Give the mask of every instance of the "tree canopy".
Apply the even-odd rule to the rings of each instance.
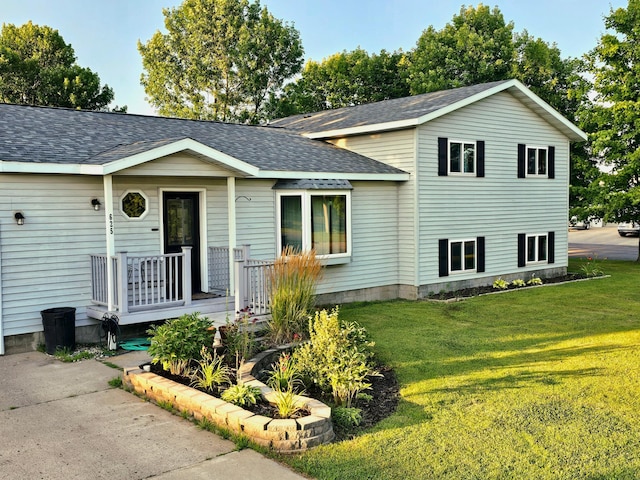
[[[46,26],[35,25],[31,21],[19,27],[11,24],[3,24],[0,34],[0,101],[8,103],[66,107],[92,110],[103,109],[113,100],[114,95],[113,90],[106,85],[101,86],[99,76],[88,68],[84,68],[77,65],[74,51],[71,45],[66,43],[58,31]]]
[[[596,95],[586,121],[594,154],[610,168],[610,172],[604,174],[593,182],[591,190],[593,199],[591,213],[610,221],[640,221],[640,121],[640,28],[640,0],[629,0],[627,8],[619,8],[605,17],[605,26],[608,32],[601,36],[599,43],[588,55]]]
[[[266,8],[261,8],[258,0],[251,3],[247,0],[186,0],[178,7],[164,10],[166,33],[156,32],[146,44],[138,42],[138,48],[142,57],[144,71],[141,81],[150,102],[163,115],[189,118],[258,123],[263,117],[265,102],[271,94],[280,89],[285,81],[301,70],[303,50],[298,31],[293,27],[273,17]]]

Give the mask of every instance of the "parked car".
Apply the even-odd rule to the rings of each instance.
[[[576,229],[588,230],[590,227],[590,221],[588,220],[578,220],[576,216],[572,216],[569,222],[569,228]]]
[[[640,235],[640,225],[635,222],[623,222],[618,224],[618,234],[621,236],[633,235],[637,236]]]

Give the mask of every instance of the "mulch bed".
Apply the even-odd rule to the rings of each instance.
[[[336,431],[336,439],[340,440],[353,437],[359,432],[373,426],[377,423],[395,412],[399,398],[399,386],[394,372],[391,368],[384,366],[376,366],[377,371],[382,375],[369,378],[372,386],[366,393],[373,397],[369,402],[361,402],[356,406],[362,410],[362,422],[358,427],[348,431]],[[266,402],[261,402],[256,405],[244,408],[254,414],[267,416],[271,418],[279,418],[277,409]],[[161,364],[152,364],[151,372],[184,385],[190,386],[190,381],[188,377],[173,375],[162,369]],[[326,402],[327,398],[323,398],[318,392],[306,392],[307,396]],[[220,392],[204,392],[220,398]],[[301,411],[299,415],[304,415],[308,412]]]
[[[473,287],[447,292],[442,292],[430,295],[425,298],[428,300],[447,300],[474,297],[480,295],[492,293],[530,288],[530,286],[518,287],[510,285],[505,289],[498,289],[489,284],[485,286]],[[543,285],[563,283],[590,278],[581,273],[567,273],[566,275],[550,278],[542,279]]]

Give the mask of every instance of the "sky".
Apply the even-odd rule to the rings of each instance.
[[[63,39],[74,48],[78,64],[99,74],[102,84],[108,84],[115,92],[114,105],[127,105],[129,113],[154,115],[154,109],[146,102],[144,88],[139,84],[143,66],[137,47],[138,40],[145,44],[157,30],[165,33],[162,9],[180,6],[181,0],[0,0],[0,22],[21,25],[30,20],[35,24],[46,25],[58,30]],[[431,25],[438,31],[453,19],[463,5],[476,5],[480,2],[456,0],[261,0],[260,4],[267,7],[275,17],[294,25],[300,34],[305,52],[305,60],[319,61],[335,53],[360,47],[370,53],[412,49],[423,31]],[[605,31],[603,18],[612,8],[627,7],[627,0],[493,0],[483,4],[499,8],[507,22],[513,21],[515,32],[528,31],[530,35],[558,45],[563,57],[579,57],[596,46],[599,38]]]

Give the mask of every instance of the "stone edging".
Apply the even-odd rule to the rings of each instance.
[[[125,385],[154,402],[169,402],[176,409],[187,413],[198,420],[206,418],[218,426],[228,429],[235,433],[244,435],[257,444],[284,453],[295,453],[333,440],[335,436],[333,430],[331,419],[331,408],[318,400],[302,396],[296,396],[296,403],[309,411],[309,415],[295,419],[274,419],[253,413],[200,391],[138,368],[124,368],[123,379]],[[275,392],[270,388],[255,378],[254,374],[269,366],[272,356],[279,352],[281,348],[267,350],[248,362],[239,370],[238,375],[244,383],[259,388],[268,402],[273,403]]]

